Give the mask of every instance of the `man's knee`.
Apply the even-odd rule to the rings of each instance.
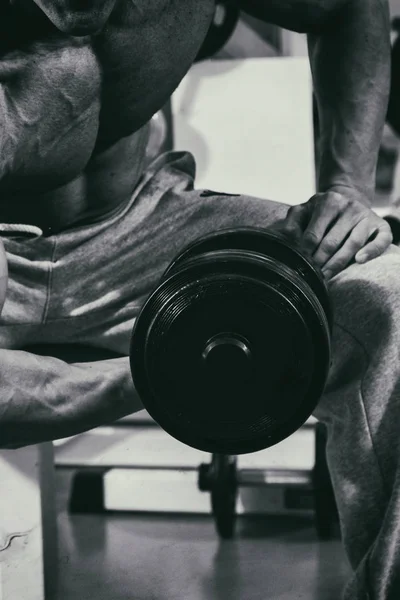
[[[353,264],[333,279],[328,285],[333,307],[334,323],[352,333],[366,349],[376,349],[379,341],[383,343],[390,337],[398,336],[400,344],[400,250],[392,245],[384,254],[364,264]]]

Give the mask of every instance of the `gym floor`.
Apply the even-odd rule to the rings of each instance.
[[[312,520],[307,517],[272,517],[253,519],[239,519],[236,540],[220,542],[215,533],[211,517],[150,515],[126,513],[111,513],[103,515],[70,515],[67,509],[73,470],[59,470],[56,475],[59,551],[59,589],[56,600],[184,600],[338,600],[350,572],[339,538],[325,542],[318,542]]]

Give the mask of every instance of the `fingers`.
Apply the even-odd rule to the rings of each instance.
[[[330,251],[330,257],[333,249],[334,252],[338,247],[333,248],[333,244],[335,240],[334,236],[330,238],[327,237],[327,231],[332,227],[339,217],[342,211],[341,195],[337,194],[331,194],[338,197],[334,201],[326,202],[316,202],[314,206],[311,218],[307,226],[304,231],[302,242],[305,251],[312,255],[316,252],[322,242],[328,239],[326,251]],[[340,244],[343,240],[343,235],[339,242]]]
[[[330,249],[334,247],[340,236],[339,230],[339,225],[334,227],[327,237],[323,242],[314,257],[318,254],[319,266],[321,266],[324,276],[328,279],[332,277],[347,267],[354,258],[357,253],[363,248],[368,240],[371,236],[371,224],[366,217],[358,223],[352,230],[348,236],[342,242],[338,242],[336,247],[333,252],[329,255]]]
[[[336,258],[338,252],[342,250],[343,261],[345,258],[343,252],[347,252],[352,253],[349,261],[353,259],[355,255],[366,243],[371,236],[376,231],[367,217],[363,218],[354,228],[349,218],[341,217],[337,221],[325,236],[313,256],[314,261],[322,269],[331,259]]]
[[[303,252],[311,258],[316,265],[322,269],[326,278],[330,278],[346,268],[354,260],[359,263],[365,262],[379,256],[388,248],[392,241],[392,234],[389,224],[381,219],[372,211],[366,207],[360,199],[357,191],[346,196],[332,190],[328,192],[315,194],[307,203],[291,207],[288,211],[279,228],[285,234],[292,240],[296,242]]]
[[[392,241],[392,234],[389,226],[385,222],[376,224],[375,228],[371,228],[371,224],[368,219],[364,219],[358,223],[344,243],[331,259],[326,263],[322,269],[324,276],[328,279],[332,277],[347,267],[354,257],[357,263],[364,263],[379,256],[388,248]]]
[[[304,222],[307,218],[307,211],[304,204],[301,205],[291,206],[288,211],[284,224],[284,232],[298,241],[302,235]]]
[[[286,236],[287,236],[290,241],[300,245],[304,229],[309,221],[310,215],[310,209],[306,202],[305,204],[291,206],[288,210],[286,217],[281,221],[275,224],[274,227],[276,229]]]
[[[383,222],[378,228],[374,239],[365,245],[355,256],[356,263],[364,263],[381,255],[389,246],[393,242],[393,237],[391,229],[388,223]]]
[[[285,218],[276,227],[293,242],[321,268],[326,278],[330,278],[346,268],[349,264],[355,260],[360,263],[365,262],[382,254],[389,246],[392,241],[392,234],[389,224],[381,219],[356,199],[351,200],[338,193],[332,191],[324,194],[317,194],[304,204],[290,207]]]

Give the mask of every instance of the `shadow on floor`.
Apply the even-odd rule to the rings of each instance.
[[[344,584],[349,575],[349,568],[339,539],[327,542],[318,542],[312,519],[292,517],[239,518],[236,540],[220,542],[217,537],[211,517],[139,514],[71,515],[67,514],[67,503],[72,473],[61,471],[57,473],[59,545],[59,590],[56,600],[210,600],[338,600]]]

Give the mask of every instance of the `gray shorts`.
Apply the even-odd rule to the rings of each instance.
[[[70,229],[45,238],[39,228],[17,225],[0,227],[8,261],[9,279],[7,294],[0,322],[0,348],[20,349],[33,344],[84,344],[128,354],[130,336],[135,317],[148,294],[155,288],[165,268],[183,246],[208,232],[225,226],[254,225],[268,225],[286,212],[286,208],[279,204],[257,199],[194,190],[195,163],[189,153],[173,152],[162,156],[154,162],[146,172],[128,203],[100,222]],[[260,224],[260,210],[265,216]]]

